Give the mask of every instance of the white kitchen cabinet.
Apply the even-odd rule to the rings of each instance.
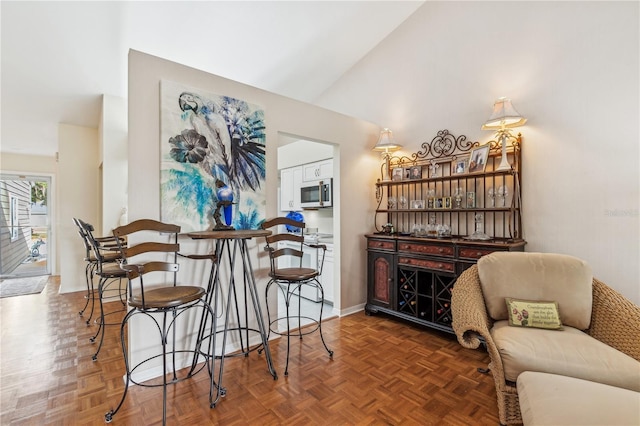
[[[316,162],[303,165],[303,177],[302,177],[304,181],[311,181],[332,178],[333,176],[333,159],[324,160]]]
[[[334,297],[334,284],[333,275],[334,271],[333,252],[333,244],[325,244],[327,248],[322,273],[318,278],[323,288],[325,302],[333,303]],[[308,268],[317,269],[322,261],[322,250],[306,246],[303,249],[302,267]],[[321,295],[318,289],[312,286],[302,285],[300,291],[300,295],[305,298],[314,302],[319,302],[321,299]],[[296,267],[300,264],[291,264],[291,259],[285,257],[279,259],[278,268]],[[300,249],[299,243],[285,242],[278,242],[278,249],[289,247],[295,249]]]
[[[280,197],[281,197],[280,206],[280,211],[301,211],[302,209],[300,203],[300,188],[302,180],[302,173],[303,175],[302,165],[290,168],[282,169],[280,172],[280,184],[281,188]]]
[[[326,250],[322,273],[319,278],[319,280],[323,288],[325,302],[334,303],[334,259],[333,244],[325,244],[327,249]],[[318,262],[322,262],[322,251],[318,249]]]

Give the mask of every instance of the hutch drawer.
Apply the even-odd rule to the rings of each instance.
[[[467,247],[459,247],[458,257],[462,259],[471,259],[476,260],[484,256],[498,250],[491,248]]]
[[[425,255],[430,255],[448,257],[454,257],[455,253],[454,246],[439,245],[433,244],[427,244],[408,242],[398,242],[398,251]]]
[[[391,240],[381,240],[369,239],[368,242],[367,246],[369,249],[386,250],[395,250],[395,241]]]
[[[398,266],[408,266],[417,267],[441,271],[455,273],[455,262],[449,262],[437,260],[433,260],[420,258],[415,258],[399,256],[398,259]]]

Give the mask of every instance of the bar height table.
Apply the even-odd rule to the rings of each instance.
[[[226,355],[227,333],[231,330],[238,330],[240,339],[241,349],[240,354],[247,356],[251,350],[249,346],[249,331],[257,331],[261,337],[261,344],[254,349],[262,346],[269,371],[273,378],[277,380],[277,374],[274,368],[268,342],[268,333],[264,323],[252,266],[247,246],[247,240],[257,237],[264,237],[272,233],[268,230],[218,230],[193,232],[185,234],[195,240],[215,240],[215,252],[217,261],[213,263],[208,283],[206,300],[209,304],[213,303],[214,318],[212,320],[212,326],[209,338],[210,356],[214,357],[213,367],[215,371],[215,359],[219,358],[220,362],[216,386],[216,396],[211,405],[212,409],[222,396],[226,396],[226,390],[222,385],[224,362]],[[240,321],[240,314],[238,307],[235,272],[238,252],[243,272],[244,292],[244,327]],[[218,315],[218,309],[221,304],[225,314],[221,354],[215,355]],[[229,267],[229,282],[226,301],[222,295],[222,289],[220,275],[220,268],[227,260]],[[247,289],[250,295],[258,326],[258,330],[250,328],[248,322],[248,310]],[[205,336],[207,320],[205,311],[202,318],[199,328],[198,340],[199,344],[208,338]],[[235,303],[238,326],[230,329],[230,313],[233,293]],[[247,346],[245,347],[242,334],[244,330]],[[194,359],[194,369],[197,359],[197,355]]]

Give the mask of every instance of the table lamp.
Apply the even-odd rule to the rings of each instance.
[[[389,171],[389,167],[390,153],[399,149],[403,146],[395,143],[391,129],[385,128],[381,132],[378,141],[372,150],[382,152],[382,154],[384,161],[382,173],[382,181],[390,181]]]
[[[510,129],[524,125],[527,120],[518,113],[512,105],[510,99],[502,97],[495,101],[492,114],[488,120],[482,126],[482,130],[497,130],[496,135],[497,139],[501,141],[502,149],[502,156],[500,164],[496,170],[497,171],[511,170],[511,166],[508,161],[506,148],[508,138],[516,139],[511,133]]]

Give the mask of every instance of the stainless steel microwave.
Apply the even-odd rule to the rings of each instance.
[[[332,207],[332,179],[325,179],[316,181],[302,182],[300,192],[301,208],[319,208]]]

